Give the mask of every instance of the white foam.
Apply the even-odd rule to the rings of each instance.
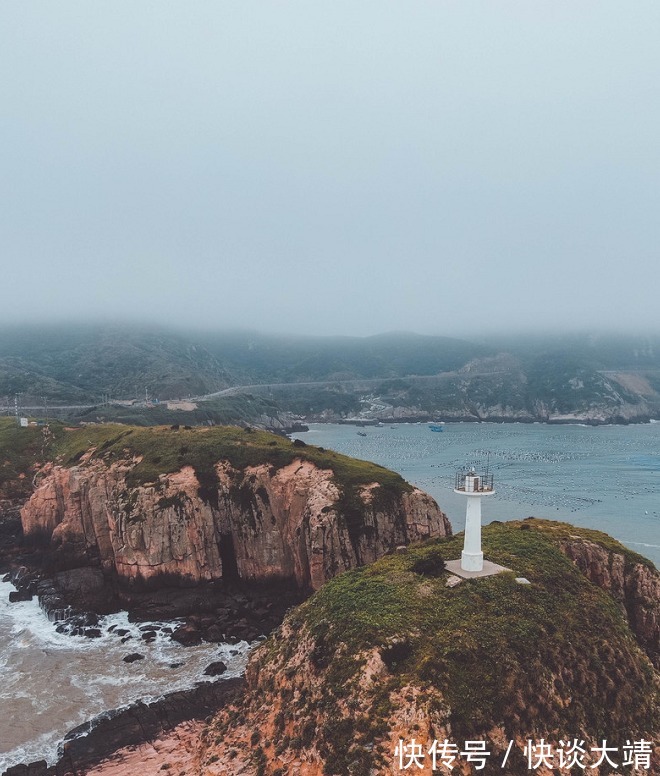
[[[145,627],[176,627],[176,622],[129,622],[127,612],[122,612],[99,618],[100,638],[90,638],[57,633],[57,624],[49,621],[36,600],[9,604],[8,595],[14,585],[0,582],[0,704],[8,713],[0,718],[0,740],[7,743],[8,751],[0,755],[0,771],[12,765],[44,758],[51,764],[57,760],[57,747],[68,731],[108,710],[126,706],[140,699],[147,701],[158,699],[168,692],[191,688],[200,680],[211,681],[203,672],[211,662],[222,660],[228,667],[223,679],[242,675],[252,646],[243,641],[238,644],[203,644],[193,647],[183,647],[159,629],[151,644],[140,638]],[[125,664],[123,658],[134,651],[144,656],[143,660]],[[132,638],[123,645],[115,629],[125,629]],[[172,663],[183,663],[179,668],[170,668]],[[12,705],[21,715],[12,715]]]

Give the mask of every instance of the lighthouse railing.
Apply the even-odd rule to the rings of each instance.
[[[494,490],[494,479],[492,473],[481,473],[458,471],[455,476],[455,482],[454,486],[455,490],[477,493],[489,492]],[[472,482],[468,485],[467,480],[468,476]]]

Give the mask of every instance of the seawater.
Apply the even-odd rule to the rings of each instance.
[[[465,465],[488,462],[495,479],[495,494],[482,500],[483,521],[519,519],[530,516],[564,520],[580,526],[604,531],[660,566],[660,423],[624,426],[467,423],[447,423],[443,432],[432,432],[426,424],[398,424],[358,429],[367,436],[358,435],[356,427],[347,425],[310,425],[310,431],[293,435],[301,440],[358,458],[372,461],[398,472],[406,479],[432,495],[447,514],[456,533],[464,529],[465,499],[453,492],[454,472]]]
[[[15,588],[11,584],[0,582],[0,746],[0,772],[15,764],[46,758],[50,765],[56,761],[58,744],[69,730],[105,711],[125,706],[139,699],[153,700],[170,691],[186,689],[205,679],[203,673],[208,664],[220,659],[229,667],[222,679],[243,674],[250,647],[247,643],[184,647],[171,640],[167,634],[159,632],[154,642],[147,645],[141,638],[140,628],[150,623],[129,623],[126,612],[101,618],[102,637],[96,639],[59,634],[41,609],[37,601],[8,603],[8,593]],[[122,645],[120,637],[109,628],[127,629],[132,638]],[[146,659],[128,664],[122,658],[134,652],[144,655]],[[170,666],[177,663],[183,664],[175,669]],[[172,623],[152,623],[156,625],[168,625]]]

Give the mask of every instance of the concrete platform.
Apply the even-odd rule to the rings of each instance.
[[[453,574],[464,579],[471,579],[485,577],[512,570],[484,559],[482,571],[465,571],[461,569],[461,559],[456,560],[447,561],[445,565],[446,569]]]

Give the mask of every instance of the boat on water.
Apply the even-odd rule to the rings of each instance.
[[[444,425],[442,424],[429,424],[429,429],[434,432],[443,432],[444,430]]]
[[[358,430],[357,435],[364,437],[368,436],[367,435],[366,432],[359,431]]]

